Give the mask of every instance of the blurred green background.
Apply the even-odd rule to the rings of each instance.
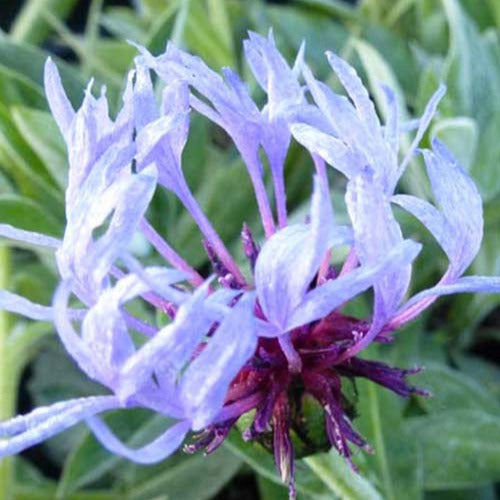
[[[268,3],[257,0],[152,0],[118,1],[34,0],[24,2],[3,0],[0,6],[0,206],[0,222],[61,237],[64,226],[64,192],[67,168],[65,146],[47,109],[42,86],[42,66],[49,53],[55,57],[72,103],[79,106],[87,80],[94,75],[98,88],[105,83],[113,112],[118,105],[125,76],[137,51],[126,40],[142,43],[154,53],[162,51],[168,38],[203,57],[215,70],[228,65],[243,73],[259,103],[264,99],[242,58],[242,42],[249,28],[264,34],[272,26],[279,47],[291,62],[302,40],[306,40],[306,58],[318,76],[337,88],[323,53],[332,49],[354,64],[368,86],[382,118],[385,111],[379,81],[394,87],[406,120],[418,116],[441,79],[449,88],[423,144],[436,135],[445,142],[478,184],[485,204],[485,236],[482,249],[469,271],[474,274],[500,275],[500,1],[494,0],[368,0],[348,3],[337,0],[298,0]],[[434,398],[404,401],[370,384],[357,383],[358,416],[353,422],[377,451],[372,457],[356,451],[355,460],[362,475],[353,474],[334,452],[307,457],[297,462],[298,499],[491,500],[497,497],[495,482],[500,480],[500,300],[498,296],[447,297],[398,335],[394,346],[372,347],[366,355],[402,366],[425,365],[427,370],[412,381],[432,391]],[[211,457],[178,454],[155,467],[138,466],[106,453],[81,425],[42,445],[0,463],[0,499],[33,500],[122,500],[287,499],[287,491],[279,482],[271,457],[258,445],[244,444],[236,433]],[[0,313],[0,415],[2,419],[40,404],[103,391],[83,378],[58,344],[51,326]],[[245,170],[224,134],[196,115],[182,166],[204,210],[236,255],[240,253],[239,233],[245,220],[257,232],[256,207]],[[10,248],[0,245],[0,286],[47,305],[58,279],[52,256],[43,250]],[[171,195],[157,192],[149,217],[186,259],[203,270],[207,265],[198,230]],[[418,261],[412,289],[418,290],[437,282],[447,261],[429,234],[412,218],[398,212],[408,235],[427,244]],[[290,208],[301,214],[311,190],[311,160],[297,145],[292,145],[287,161],[286,178]],[[162,426],[161,418],[140,412],[110,415],[109,422],[130,445],[138,446]],[[429,197],[429,188],[421,162],[417,157],[402,182],[401,190]],[[332,195],[339,219],[345,216],[342,178],[331,171]],[[158,262],[152,250],[138,240],[136,250],[147,263]],[[363,315],[368,306],[360,299],[352,311]]]

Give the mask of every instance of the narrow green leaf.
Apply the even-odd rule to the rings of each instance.
[[[21,133],[44,164],[55,182],[61,189],[65,189],[67,182],[67,170],[66,147],[57,126],[49,113],[25,107],[16,107],[11,110],[13,119]]]
[[[418,376],[418,384],[431,392],[433,396],[428,398],[421,398],[419,402],[425,410],[431,413],[439,413],[457,409],[477,409],[494,415],[500,413],[500,405],[478,382],[462,373],[457,370],[453,370],[445,366],[437,364],[431,364]]]
[[[43,87],[43,68],[49,53],[32,46],[20,43],[14,43],[5,37],[0,37],[0,64],[1,64],[23,75],[34,84]],[[61,61],[57,61],[57,65],[60,72],[64,87],[70,100],[75,106],[80,104],[83,96],[83,90],[85,86],[85,81],[79,72],[66,63]]]
[[[446,144],[458,161],[466,170],[470,170],[473,164],[477,147],[479,132],[477,124],[474,119],[466,117],[459,117],[440,120],[434,124],[431,130],[430,134],[432,138],[436,137]]]
[[[40,232],[49,235],[60,235],[60,224],[46,212],[43,207],[28,198],[13,194],[2,194],[0,197],[0,222],[12,225],[22,229]]]
[[[282,481],[276,472],[274,461],[272,455],[266,451],[258,444],[244,442],[238,431],[232,431],[224,444],[232,453],[241,459],[251,467],[259,474],[269,480],[281,485]],[[313,498],[319,500],[324,500],[331,499],[331,491],[318,476],[309,469],[302,459],[296,462],[296,488],[299,493],[309,495]]]
[[[423,458],[425,488],[431,490],[465,488],[472,487],[500,479],[500,442],[497,438],[500,434],[500,417],[477,410],[453,410],[434,415],[409,419],[406,423],[409,432],[417,438],[421,447]]]
[[[44,41],[50,31],[50,26],[43,20],[43,11],[50,10],[56,14],[63,20],[69,15],[76,4],[78,0],[28,0],[23,3],[22,9],[13,22],[10,34],[11,38],[16,42],[26,42],[34,45],[39,44]]]
[[[40,108],[45,107],[45,99],[42,88],[20,73],[5,66],[0,63],[0,101],[6,105],[23,104]]]
[[[183,461],[178,465],[170,468],[166,467],[163,473],[159,474],[145,482],[134,486],[127,491],[126,500],[142,500],[148,498],[157,498],[164,494],[167,498],[189,500],[207,500],[213,497],[231,478],[239,469],[242,463],[228,450],[222,448],[213,454],[207,457],[200,455],[195,455]]]
[[[315,455],[304,459],[304,461],[311,469],[325,484],[331,491],[334,494],[340,498],[347,500],[382,500],[382,498],[375,488],[364,478],[353,471],[347,464],[344,458],[339,455],[334,449],[328,454]]]

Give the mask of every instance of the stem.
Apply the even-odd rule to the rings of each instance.
[[[0,422],[12,417],[15,407],[17,390],[17,378],[12,366],[12,358],[8,343],[8,336],[10,328],[9,323],[9,314],[4,311],[0,311],[0,413]],[[0,498],[7,500],[12,497],[12,461],[11,457],[0,459]],[[0,288],[5,288],[9,279],[10,269],[10,251],[8,247],[4,245],[0,245]]]
[[[276,207],[278,219],[278,224],[280,229],[286,227],[287,223],[286,191],[284,181],[284,165],[278,165],[273,167],[273,179],[275,194]]]
[[[186,272],[191,276],[190,280],[193,285],[198,286],[203,284],[204,280],[197,271],[192,268],[157,232],[148,222],[146,219],[142,219],[139,226],[141,231],[150,243],[165,260],[178,269]]]
[[[216,231],[200,207],[197,201],[186,184],[181,186],[181,193],[177,195],[187,209],[198,226],[201,232],[212,246],[215,252],[221,261],[241,286],[246,286],[246,282],[244,277],[231,255]]]
[[[258,153],[244,154],[242,151],[242,157],[247,166],[247,169],[252,182],[261,218],[265,233],[266,238],[270,238],[275,231],[274,219],[269,202],[264,182],[261,173],[263,169],[262,165],[258,157]]]

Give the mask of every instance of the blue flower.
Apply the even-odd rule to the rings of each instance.
[[[232,70],[224,69],[224,78],[193,56],[169,44],[165,53],[155,57],[142,48],[134,70],[129,74],[122,109],[114,122],[109,118],[104,90],[96,100],[88,87],[81,108],[75,112],[66,97],[54,64],[49,59],[45,71],[45,88],[50,107],[68,147],[69,179],[66,200],[67,225],[62,241],[0,224],[0,235],[11,240],[54,248],[61,279],[50,308],[0,290],[0,308],[38,320],[52,320],[64,347],[85,374],[106,387],[110,394],[67,401],[0,423],[0,455],[19,452],[82,420],[109,451],[144,464],[160,460],[177,450],[190,430],[197,433],[186,451],[216,450],[241,416],[254,409],[254,421],[244,433],[245,439],[272,439],[277,468],[294,496],[294,453],[289,430],[304,420],[296,391],[312,396],[323,409],[326,433],[331,444],[350,462],[350,443],[368,450],[368,444],[353,428],[342,399],[343,378],[365,377],[405,397],[426,392],[410,386],[405,379],[419,369],[400,369],[356,356],[373,341],[386,342],[394,330],[418,315],[440,295],[462,292],[500,292],[500,277],[462,276],[480,248],[483,224],[481,199],[473,182],[442,144],[436,141],[423,153],[437,206],[411,195],[395,194],[397,184],[428,127],[445,87],[441,86],[426,107],[410,149],[399,163],[400,124],[394,94],[386,87],[388,119],[382,126],[367,91],[351,66],[330,52],[328,59],[349,97],[337,94],[315,78],[303,61],[302,48],[292,69],[278,51],[271,33],[267,38],[251,33],[244,45],[250,68],[269,99],[263,109],[257,108],[244,84]],[[202,114],[229,133],[244,161],[253,184],[266,240],[256,243],[248,226],[243,225],[242,242],[252,275],[245,276],[197,202],[182,172],[182,153],[188,137],[190,109]],[[149,223],[145,214],[158,183],[175,194],[200,228],[216,279],[201,276]],[[396,203],[426,225],[451,261],[441,281],[406,301],[414,261],[422,245],[406,238],[392,211]],[[288,224],[283,166],[292,136],[309,151],[315,167],[309,222]],[[107,410],[142,407],[170,418],[174,423],[152,442],[136,451],[124,445],[98,416]],[[335,223],[325,161],[347,177],[345,202],[351,224],[344,226]],[[141,232],[170,267],[145,267],[130,253],[130,242],[135,232]],[[161,329],[134,316],[123,308],[131,300],[143,300],[168,315],[171,321]],[[372,287],[374,292],[373,315],[364,319],[343,315],[342,305]],[[276,211],[274,215],[263,180],[261,153],[266,154],[273,181]],[[350,249],[340,270],[331,265],[331,252],[341,245]],[[153,90],[151,70],[166,84],[159,106]],[[80,309],[67,307],[72,295],[85,306]],[[143,336],[136,345],[132,331]],[[315,104],[309,103],[305,92],[309,92]]]

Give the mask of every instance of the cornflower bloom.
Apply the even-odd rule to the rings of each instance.
[[[196,433],[186,452],[204,449],[210,454],[222,443],[241,416],[253,411],[253,420],[243,437],[272,445],[278,471],[294,497],[294,453],[290,431],[301,431],[304,395],[312,396],[323,409],[326,433],[331,444],[352,464],[349,442],[368,451],[368,443],[353,429],[342,394],[342,378],[364,377],[405,397],[426,392],[407,384],[406,377],[419,369],[400,369],[356,356],[372,342],[389,342],[393,331],[422,312],[440,295],[461,292],[500,292],[499,277],[461,276],[479,250],[483,227],[481,200],[473,182],[439,141],[422,152],[438,207],[410,195],[395,195],[395,187],[428,127],[444,88],[438,89],[421,118],[414,142],[400,164],[398,158],[401,129],[394,94],[387,88],[389,119],[382,126],[367,92],[353,68],[332,53],[327,56],[349,97],[338,95],[313,77],[300,52],[292,69],[276,48],[272,34],[266,38],[251,32],[244,51],[258,83],[267,92],[268,103],[260,110],[235,72],[225,69],[223,78],[193,56],[169,44],[165,53],[155,58],[142,48],[124,94],[124,105],[115,122],[109,121],[104,94],[96,101],[88,90],[81,109],[75,114],[64,93],[56,69],[49,60],[46,67],[46,90],[51,110],[67,142],[70,162],[70,180],[66,196],[67,224],[63,242],[6,226],[0,227],[0,234],[8,238],[56,247],[61,280],[51,307],[43,307],[4,291],[0,296],[0,307],[35,319],[52,320],[69,354],[89,377],[109,388],[111,395],[79,399],[54,405],[0,424],[0,455],[18,452],[83,419],[101,442],[114,453],[144,463],[160,460],[178,448],[190,429]],[[241,270],[195,199],[182,173],[182,152],[188,136],[190,108],[222,127],[232,138],[247,167],[254,189],[266,239],[259,245],[245,224],[241,240],[251,273]],[[177,196],[200,228],[216,280],[204,280],[151,226],[144,216],[157,182]],[[451,265],[437,285],[404,302],[411,276],[411,265],[422,245],[405,238],[391,210],[395,202],[422,221],[447,254]],[[310,152],[315,166],[309,221],[302,224],[288,224],[283,168],[292,135]],[[126,447],[97,415],[105,410],[140,406],[178,421],[153,442],[136,451]],[[351,224],[343,227],[334,222],[325,161],[347,177],[346,204]],[[133,232],[139,230],[173,268],[143,268],[128,249]],[[138,297],[168,314],[172,321],[162,329],[140,320],[124,310],[125,303]],[[373,316],[364,320],[342,314],[342,305],[373,286],[374,296]],[[276,221],[266,188],[261,153],[266,155],[274,186]],[[340,245],[351,248],[340,270],[331,265],[331,251]],[[155,71],[165,84],[160,107],[153,92],[150,71]],[[73,294],[86,306],[82,309],[68,309],[69,294]],[[135,346],[130,333],[133,329],[143,335],[144,343]],[[80,335],[73,327],[80,321]],[[104,232],[96,239],[96,227]],[[306,87],[298,80],[302,73]]]

